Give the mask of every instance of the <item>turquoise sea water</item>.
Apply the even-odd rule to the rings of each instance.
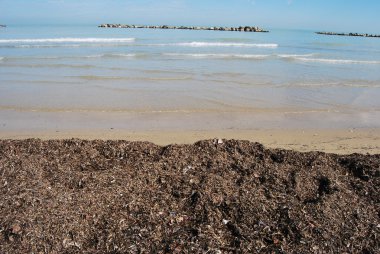
[[[159,113],[167,112],[202,113],[218,113],[229,112],[254,114],[258,112],[281,113],[298,112],[306,114],[316,112],[332,112],[336,115],[352,114],[347,118],[366,115],[358,121],[349,122],[357,127],[380,127],[377,118],[380,108],[380,39],[374,38],[323,36],[310,31],[284,30],[273,30],[269,33],[256,33],[208,31],[135,29],[112,29],[98,28],[94,25],[82,27],[49,26],[12,26],[0,29],[0,113],[19,112],[82,112]]]

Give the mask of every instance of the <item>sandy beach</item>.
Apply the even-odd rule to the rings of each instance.
[[[151,111],[145,112],[82,111],[67,111],[15,110],[6,109],[0,110],[0,139],[16,139],[39,138],[44,140],[77,138],[88,140],[111,140],[148,141],[158,145],[181,144],[191,144],[200,140],[219,138],[253,141],[261,143],[269,148],[280,148],[301,151],[318,151],[341,154],[359,153],[380,154],[380,130],[378,126],[380,117],[378,112],[349,112],[345,113],[333,112],[310,112],[299,109],[289,110],[289,109],[242,111],[231,112],[211,111],[206,107],[204,112],[155,112]]]
[[[70,131],[42,131],[0,132],[0,139],[16,139],[20,140],[24,139],[35,138],[46,140],[65,139],[76,138],[88,140],[116,140],[139,141],[146,141],[154,143],[158,145],[181,144],[192,144],[199,140],[219,138],[225,139],[248,140],[254,142],[259,142],[268,148],[279,148],[304,152],[311,151],[320,151],[328,153],[345,154],[357,153],[370,154],[380,154],[380,129],[360,129],[326,130],[317,129],[295,130],[240,130],[236,131],[232,130],[220,131],[221,130],[210,131],[146,131],[142,132],[136,131],[110,130]]]
[[[378,254],[380,247],[380,43],[375,20],[379,18],[380,0],[365,4],[360,1],[346,0],[343,7],[339,1],[182,1],[148,1],[56,0],[24,1],[0,0],[1,23],[7,23],[0,30],[0,254],[42,254],[203,253],[208,254],[273,253],[351,253]]]

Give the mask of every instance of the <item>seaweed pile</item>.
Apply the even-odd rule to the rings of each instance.
[[[147,142],[64,140],[43,141],[35,139],[23,140],[0,140],[0,253],[375,253],[379,250],[380,236],[380,155],[339,155],[316,152],[303,153],[277,149],[267,149],[259,143],[233,140],[212,140],[200,141],[192,145],[173,145],[162,147]]]

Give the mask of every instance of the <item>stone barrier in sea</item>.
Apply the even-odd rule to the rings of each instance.
[[[102,24],[97,27],[104,28],[130,28],[151,29],[172,29],[193,30],[203,30],[224,31],[230,31],[251,32],[270,32],[259,27],[251,26],[228,27],[215,27],[193,26],[170,26],[166,25],[158,26],[136,25],[116,24]]]
[[[327,35],[344,36],[348,36],[361,37],[365,37],[380,38],[380,35],[371,34],[363,33],[344,33],[328,32],[314,32],[317,34],[323,35]]]

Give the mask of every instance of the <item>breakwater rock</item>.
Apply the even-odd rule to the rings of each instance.
[[[0,23],[0,28],[6,28],[6,25],[1,25]]]
[[[347,36],[364,37],[369,37],[380,38],[380,35],[367,34],[366,32],[366,34],[362,33],[344,33],[328,32],[316,32],[316,34],[327,35],[343,36]]]
[[[172,29],[193,30],[204,30],[225,31],[230,31],[251,32],[270,32],[259,27],[251,26],[228,27],[214,27],[192,26],[170,26],[166,25],[158,26],[136,25],[116,24],[102,24],[97,27],[104,28],[130,28],[151,29]]]

